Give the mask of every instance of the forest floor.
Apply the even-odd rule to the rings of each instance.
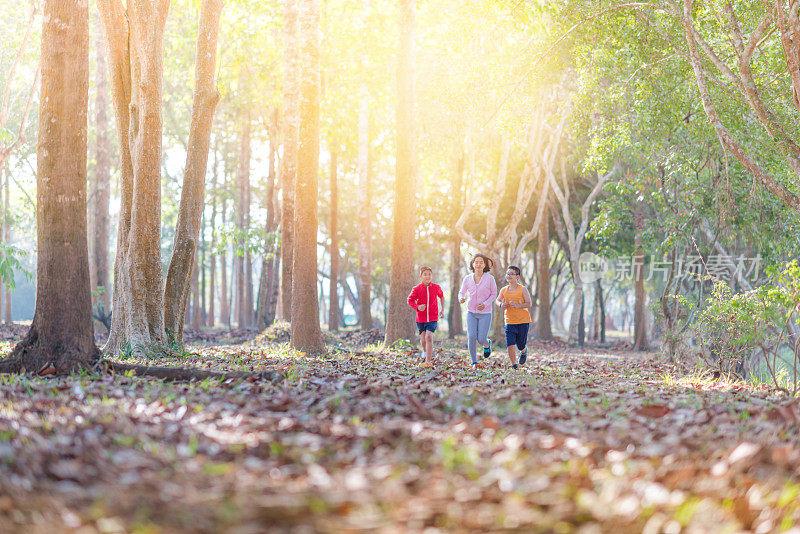
[[[464,350],[452,342],[437,340],[436,368],[421,369],[413,351],[387,351],[376,344],[376,333],[352,332],[328,337],[329,354],[317,358],[288,350],[285,326],[231,344],[204,340],[182,358],[159,356],[154,363],[232,370],[278,369],[285,378],[275,382],[228,380],[175,383],[123,375],[92,375],[56,378],[0,375],[0,532],[164,533],[173,532],[380,532],[520,530],[538,532],[800,532],[800,404],[768,389],[681,372],[654,354],[587,347],[581,350],[558,343],[533,345],[527,365],[516,371],[509,368],[504,351],[498,351],[477,370],[470,367]]]

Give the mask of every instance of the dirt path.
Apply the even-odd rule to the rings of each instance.
[[[683,378],[653,355],[538,347],[522,370],[512,371],[499,353],[480,369],[469,368],[464,351],[445,345],[434,371],[421,369],[412,355],[332,340],[340,351],[318,359],[289,352],[276,334],[245,345],[201,349],[190,363],[218,369],[280,369],[286,377],[280,384],[235,381],[174,384],[123,376],[38,379],[0,376],[0,532],[52,532],[54,528],[84,532],[218,532],[383,530],[387,531],[519,529],[546,532],[649,532],[776,531],[800,524],[800,431],[800,408],[766,391]]]

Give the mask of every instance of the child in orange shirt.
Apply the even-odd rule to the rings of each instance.
[[[527,357],[527,350],[526,346],[528,330],[531,320],[529,309],[532,304],[532,299],[528,290],[523,286],[519,284],[521,270],[517,267],[512,265],[507,268],[506,277],[508,284],[500,290],[497,302],[504,312],[506,341],[509,358],[514,369],[518,368],[517,355],[519,351],[519,365],[525,364]]]

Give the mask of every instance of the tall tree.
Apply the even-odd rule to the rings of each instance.
[[[92,189],[93,203],[93,237],[92,241],[93,289],[100,292],[98,299],[106,314],[110,309],[110,287],[108,258],[109,248],[108,242],[111,157],[111,149],[108,133],[109,125],[107,113],[108,103],[107,59],[106,42],[102,30],[102,25],[97,25],[96,40],[95,89],[95,160]]]
[[[448,319],[448,338],[453,338],[464,333],[462,321],[462,312],[458,294],[461,283],[461,270],[463,262],[461,256],[461,241],[457,232],[453,232],[450,242],[450,289]],[[451,218],[451,228],[455,226],[457,215],[463,208],[463,195],[464,154],[462,150],[458,159],[455,179],[451,181],[451,201],[452,205]]]
[[[218,199],[217,182],[218,184],[218,151],[215,145],[214,152],[214,163],[212,167],[211,202],[211,215],[210,219],[211,237],[209,248],[210,252],[209,279],[209,284],[208,295],[209,293],[207,320],[206,326],[214,328],[216,315],[215,316],[216,270],[217,261],[216,252],[216,222]]]
[[[228,264],[226,246],[220,247],[220,269],[221,273],[220,282],[220,322],[230,328],[231,326],[231,317],[229,301]],[[222,222],[221,227],[225,229],[228,216],[228,212],[227,208],[228,202],[228,170],[227,158],[224,158],[223,183],[223,193],[221,205],[221,214]]]
[[[39,134],[37,148],[37,293],[33,322],[26,336],[0,365],[0,371],[17,372],[23,369],[65,372],[92,365],[100,354],[94,343],[88,261],[86,177],[87,159],[87,123],[89,64],[88,0],[69,2],[45,0],[41,50],[43,95],[39,107]]]
[[[250,158],[251,154],[250,141],[250,115],[246,113],[243,121],[240,142],[239,160],[236,177],[236,233],[235,246],[236,252],[234,259],[236,270],[236,320],[239,328],[246,328],[250,326],[250,314],[248,305],[252,298],[247,295],[252,286],[248,284],[249,274],[248,270],[249,264],[248,244],[247,240],[249,212],[249,200],[248,195],[250,175]]]
[[[205,199],[205,178],[214,112],[220,97],[214,86],[219,20],[223,4],[223,0],[203,0],[201,4],[198,35],[196,48],[195,81],[189,139],[179,211],[172,256],[170,260],[164,292],[164,322],[166,330],[172,333],[176,342],[182,343],[183,322],[197,255],[197,245]]]
[[[114,97],[121,161],[121,201],[114,280],[112,324],[105,350],[115,354],[127,343],[137,351],[152,343],[163,344],[165,340],[164,317],[164,290],[160,254],[161,192],[163,34],[170,0],[158,0],[154,2],[131,2],[125,10],[120,0],[97,0],[108,42],[110,75]],[[183,315],[179,315],[177,321],[183,321]]]
[[[569,255],[569,260],[573,284],[573,303],[569,331],[569,342],[583,344],[584,331],[582,327],[584,304],[584,298],[583,283],[580,276],[580,253],[590,220],[590,211],[595,199],[607,182],[617,171],[617,167],[604,174],[598,174],[598,178],[581,207],[581,217],[577,230],[570,214],[569,206],[570,198],[574,193],[570,188],[562,157],[561,170],[563,182],[561,187],[552,175],[549,182],[561,208],[560,213],[553,208],[553,216],[556,229],[562,242],[566,244],[566,249]]]
[[[328,325],[329,331],[338,331],[339,327],[339,309],[338,294],[339,266],[339,240],[338,217],[338,197],[337,152],[335,148],[331,147],[330,152],[331,159],[330,164],[330,232],[331,236],[330,251],[329,304]]]
[[[276,215],[277,211],[276,172],[276,161],[278,153],[277,141],[278,133],[278,109],[276,108],[273,113],[268,129],[270,149],[270,154],[265,203],[267,211],[267,218],[265,228],[267,243],[264,253],[258,295],[256,325],[259,329],[263,329],[271,325],[275,320],[278,291],[280,256],[279,244],[275,236],[278,219]]]
[[[360,304],[359,322],[362,329],[371,329],[373,325],[371,309],[372,253],[372,215],[369,158],[369,103],[365,89],[362,88],[362,92],[359,102],[358,125],[358,183],[357,194],[359,234],[358,239],[358,257],[359,295]]]
[[[292,279],[294,239],[294,187],[297,171],[298,131],[299,56],[298,39],[298,0],[284,0],[285,11],[284,16],[284,110],[283,133],[284,153],[281,177],[282,203],[281,228],[281,292],[283,320],[290,321],[292,310]]]
[[[397,76],[397,109],[396,113],[397,129],[397,148],[394,193],[393,225],[391,254],[390,293],[384,343],[388,345],[400,339],[412,340],[415,336],[412,311],[406,303],[406,298],[414,282],[414,258],[413,247],[415,212],[414,135],[414,76],[415,0],[400,0],[398,22],[400,30]]]
[[[298,109],[299,125],[299,140],[297,156],[297,173],[294,192],[295,207],[293,263],[291,275],[292,279],[292,301],[291,317],[303,319],[293,321],[291,331],[291,344],[295,349],[310,353],[321,353],[325,348],[320,326],[319,305],[317,290],[317,235],[318,227],[317,204],[318,191],[320,82],[319,39],[319,0],[300,0],[300,97]]]
[[[549,247],[550,243],[549,220],[549,208],[545,207],[548,212],[542,219],[537,232],[538,246],[536,252],[536,281],[537,287],[536,291],[537,297],[536,324],[536,338],[545,341],[553,340],[550,315],[551,311],[551,303],[550,288],[551,284]],[[547,198],[549,190],[543,192],[545,205],[549,202]]]
[[[10,198],[10,170],[8,170],[3,186],[4,191],[3,198],[3,240],[6,244],[11,242]],[[12,305],[12,294],[10,285],[6,284],[4,290],[4,304],[3,308],[4,322],[7,326],[13,324]]]
[[[637,201],[634,208],[634,245],[635,249],[634,260],[634,283],[635,293],[634,316],[634,340],[633,349],[643,351],[649,350],[648,336],[647,329],[645,302],[646,295],[644,285],[644,262],[645,258],[643,245],[641,235],[644,229],[644,213],[640,202]]]

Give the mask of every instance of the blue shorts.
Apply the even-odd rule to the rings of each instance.
[[[438,321],[432,321],[428,322],[416,322],[417,327],[420,334],[425,331],[428,331],[432,333],[436,331],[438,325]]]
[[[506,346],[516,345],[521,351],[526,347],[528,330],[530,323],[522,323],[520,324],[506,324],[504,328],[506,339]]]

